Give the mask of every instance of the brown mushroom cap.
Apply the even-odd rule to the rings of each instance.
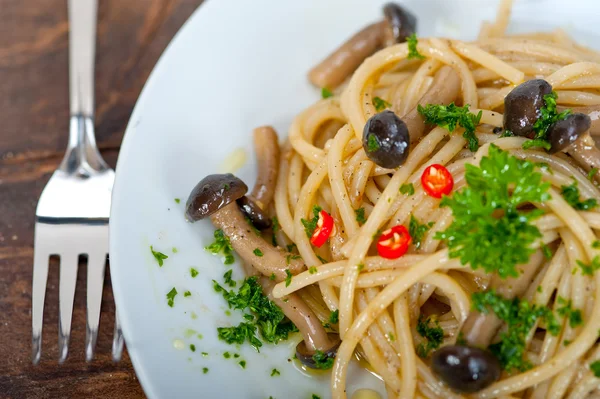
[[[552,154],[567,148],[580,138],[583,134],[589,130],[591,126],[591,120],[588,115],[581,113],[575,113],[567,116],[565,119],[558,121],[549,127],[547,134],[551,147],[548,152]]]
[[[392,39],[392,44],[405,42],[409,36],[416,32],[417,24],[417,19],[414,15],[395,3],[387,3],[383,8],[384,15],[391,31]]]
[[[253,226],[259,230],[263,230],[267,229],[271,227],[272,221],[264,211],[250,198],[246,196],[243,196],[236,201],[241,210],[244,214],[252,223]]]
[[[304,365],[310,368],[315,369],[319,369],[313,357],[317,351],[312,351],[308,349],[303,339],[296,347],[296,356],[300,361]],[[328,358],[334,359],[337,353],[337,351],[341,343],[338,334],[333,333],[329,333],[328,336],[333,345],[328,349],[322,351],[324,355]]]
[[[186,218],[190,221],[194,222],[205,218],[213,214],[225,206],[244,196],[249,189],[244,182],[232,174],[214,174],[206,177],[199,182],[191,192],[186,204]]]

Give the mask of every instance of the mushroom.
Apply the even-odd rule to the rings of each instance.
[[[547,134],[551,147],[548,152],[552,154],[561,151],[568,153],[580,166],[589,171],[593,168],[600,169],[600,151],[588,132],[591,126],[591,120],[588,115],[581,113],[575,113],[569,115],[563,120],[557,122],[549,128]],[[600,182],[598,174],[593,177]]]
[[[259,280],[265,294],[268,298],[281,308],[283,312],[294,324],[303,336],[303,340],[296,346],[296,354],[298,359],[306,366],[310,368],[319,368],[314,358],[316,351],[320,351],[328,358],[334,358],[341,341],[338,334],[332,333],[327,333],[315,314],[297,294],[291,294],[282,299],[273,297],[272,292],[275,283],[267,278],[264,277]]]
[[[546,81],[542,79],[534,79],[525,82],[519,85],[506,95],[504,102],[505,109],[504,116],[504,128],[510,131],[516,135],[531,138],[535,135],[534,129],[534,125],[541,115],[541,109],[545,105],[544,96],[552,93],[552,86]]]
[[[384,46],[405,41],[407,37],[416,31],[416,17],[398,5],[389,2],[384,8],[385,20],[367,26],[350,38],[346,42],[310,71],[308,77],[312,84],[318,87],[325,87],[332,89],[339,85],[368,57]]]
[[[235,201],[243,197],[247,190],[247,186],[239,179],[231,174],[218,174],[208,176],[200,181],[193,189],[186,204],[186,213],[187,219],[193,222],[210,216],[212,222],[217,228],[222,229],[224,233],[230,240],[232,247],[241,257],[264,275],[270,277],[273,273],[277,281],[283,281],[289,274],[296,275],[306,268],[304,264],[297,256],[274,247],[263,238],[252,231]],[[262,252],[262,256],[255,255]]]
[[[273,199],[277,180],[279,166],[280,150],[277,133],[271,126],[262,126],[253,130],[254,142],[254,146],[258,164],[257,167],[258,173],[256,182],[251,193],[251,197],[262,210],[266,209]]]
[[[557,106],[557,111],[561,112],[567,109],[571,109],[572,112],[577,113],[581,113],[585,114],[589,116],[591,121],[590,134],[592,136],[600,136],[600,105],[592,105],[590,106],[570,107],[561,106]]]
[[[456,391],[466,393],[476,392],[488,386],[500,377],[501,369],[499,362],[490,352],[485,349],[496,335],[503,323],[495,314],[472,311],[467,318],[461,329],[461,334],[465,341],[465,345],[449,345],[439,349],[432,356],[432,370],[449,386]],[[522,296],[533,279],[544,259],[541,249],[537,250],[530,258],[529,263],[517,268],[523,272],[517,277],[513,277],[503,280],[498,276],[493,277],[490,286],[499,294],[505,298],[509,299]]]

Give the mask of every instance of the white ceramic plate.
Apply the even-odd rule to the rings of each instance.
[[[110,226],[110,255],[114,293],[129,352],[137,374],[149,398],[310,398],[313,393],[323,398],[329,397],[329,375],[307,376],[290,361],[296,342],[263,347],[259,354],[247,345],[237,348],[218,341],[215,328],[239,322],[238,316],[227,316],[224,300],[213,291],[211,279],[221,280],[226,268],[218,257],[211,256],[202,248],[211,242],[213,229],[209,222],[187,223],[183,219],[184,203],[192,187],[207,174],[219,172],[224,159],[236,149],[244,149],[249,159],[237,174],[251,186],[255,178],[251,131],[257,125],[272,124],[283,135],[296,114],[319,98],[320,92],[307,83],[306,72],[340,43],[366,24],[381,18],[382,0],[305,0],[301,1],[247,0],[208,0],[187,22],[158,63],[140,97],[129,123],[118,163]],[[594,1],[517,0],[511,24],[512,31],[546,30],[561,26],[583,43],[594,47],[600,5]],[[419,17],[418,33],[422,36],[436,35],[470,39],[475,37],[481,21],[494,19],[496,0],[413,0],[401,2]],[[365,386],[384,393],[381,381],[354,366],[350,373],[348,393]],[[150,245],[170,256],[160,268],[149,249]],[[166,293],[175,286],[178,292],[173,309],[167,305]],[[234,264],[234,278],[243,278],[239,268]],[[190,266],[200,271],[196,278],[190,277]],[[223,353],[227,351],[241,357],[225,359]],[[271,378],[272,368],[277,368],[282,375]],[[246,370],[238,366],[240,360],[246,360]],[[187,289],[193,294],[186,299],[182,295]]]

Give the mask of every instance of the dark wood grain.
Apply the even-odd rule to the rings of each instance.
[[[69,359],[64,365],[57,365],[58,303],[58,269],[51,264],[44,314],[42,359],[40,365],[34,366],[30,363],[31,295],[34,213],[37,200],[50,175],[60,162],[67,140],[68,118],[68,33],[66,0],[0,0],[0,398],[144,398],[127,354],[119,364],[113,364],[110,354],[114,321],[114,307],[109,272],[106,276],[96,359],[88,365],[84,360],[85,320],[85,268],[80,268],[75,300]],[[114,167],[123,133],[138,95],[158,58],[173,36],[203,0],[100,0],[98,30],[96,69],[96,133],[98,143],[107,162]]]

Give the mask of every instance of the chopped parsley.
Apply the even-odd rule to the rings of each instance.
[[[509,130],[504,130],[504,132],[498,137],[502,138],[507,137],[511,137],[515,136],[513,132]]]
[[[278,376],[281,374],[276,368],[273,368],[271,373],[271,377]]]
[[[225,256],[224,264],[232,264],[236,261],[233,255],[233,249],[229,239],[224,233],[221,229],[217,229],[214,233],[215,242],[204,248],[213,254],[217,255],[221,253]]]
[[[425,233],[433,226],[434,222],[430,222],[426,224],[422,224],[411,214],[409,225],[409,234],[416,249],[420,248],[421,242],[423,238]]]
[[[184,297],[189,297],[191,296],[191,292],[189,291],[185,291],[184,293]]]
[[[593,372],[594,376],[600,378],[600,360],[597,360],[590,364],[590,370]]]
[[[548,332],[553,335],[558,335],[560,327],[551,310],[544,306],[533,305],[526,301],[516,298],[512,299],[506,299],[491,290],[472,294],[472,301],[473,309],[485,314],[491,310],[498,318],[506,323],[508,329],[500,334],[500,341],[489,346],[490,351],[497,357],[505,370],[510,371],[514,369],[524,371],[532,367],[531,363],[524,359],[526,338],[538,319],[545,320]]]
[[[242,360],[238,363],[242,369],[245,369],[246,367],[246,361],[244,360]]]
[[[231,356],[232,355],[228,352],[224,352],[223,357],[227,359],[229,359]]]
[[[332,368],[334,361],[334,357],[331,357],[327,354],[319,350],[318,349],[312,357],[312,361],[313,360],[315,364],[315,368],[325,370]]]
[[[286,275],[285,282],[285,286],[288,287],[291,283],[293,275],[292,274],[289,270],[290,269],[286,269],[285,271]]]
[[[596,270],[600,269],[600,258],[599,256],[595,256],[592,260],[592,262],[588,265],[579,260],[576,261],[578,265],[581,269],[582,274],[585,275],[590,275],[590,276],[594,274]]]
[[[223,276],[225,284],[226,284],[230,287],[235,287],[237,283],[232,278],[232,273],[233,271],[231,269],[226,272],[225,272]]]
[[[394,340],[395,342],[395,335],[391,332],[390,331],[387,335],[388,339],[393,342]]]
[[[189,347],[192,352],[195,352],[196,350],[196,348],[194,344],[190,344],[190,345]]]
[[[419,52],[417,48],[418,40],[415,32],[411,35],[407,38],[408,46],[408,50],[409,50],[407,58],[410,59],[424,59],[425,57],[421,54]]]
[[[476,127],[480,122],[482,115],[482,110],[476,115],[470,112],[468,104],[462,107],[458,107],[453,102],[449,105],[445,105],[427,104],[425,108],[418,104],[418,111],[424,118],[426,123],[432,125],[436,125],[446,129],[451,133],[459,126],[465,129],[463,136],[467,141],[470,151],[475,152],[479,147],[478,137],[475,134]]]
[[[258,248],[255,248],[253,251],[254,255],[259,256],[257,257],[261,257],[263,256],[263,252]]]
[[[581,311],[578,309],[572,309],[572,300],[567,300],[561,297],[557,297],[558,304],[562,306],[557,309],[558,315],[568,318],[570,327],[574,328],[582,324],[583,322]]]
[[[168,256],[161,252],[155,251],[154,252],[153,246],[150,246],[150,249],[152,254],[158,263],[159,267],[162,267],[164,263],[164,260],[168,258]]]
[[[178,251],[179,250],[175,247],[173,247],[172,250],[173,253],[177,253]]]
[[[339,321],[339,311],[337,308],[336,310],[331,312],[329,318],[329,322],[332,324],[337,324]]]
[[[547,132],[550,126],[557,122],[566,118],[571,112],[570,108],[558,114],[556,102],[557,93],[553,91],[553,92],[543,96],[545,104],[540,110],[540,116],[533,126],[533,128],[535,135],[532,140],[525,141],[523,144],[523,149],[527,149],[533,147],[541,147],[547,150],[550,149],[551,145],[547,140]]]
[[[314,274],[317,273],[317,268],[315,266],[311,266],[308,270],[310,274]]]
[[[594,167],[594,168],[591,169],[587,175],[588,180],[592,182],[593,182],[594,178],[597,174],[599,170],[599,169]]]
[[[360,273],[364,268],[365,267],[364,263],[360,263],[357,265],[357,269]]]
[[[310,399],[321,399],[320,396],[316,395],[317,394],[312,394],[312,398]]]
[[[403,184],[402,184],[399,191],[400,191],[400,193],[410,196],[414,194],[415,192],[414,185],[411,183],[405,184],[407,183]]]
[[[552,258],[552,252],[549,246],[542,242],[540,247],[545,258],[550,259]]]
[[[597,240],[593,241],[591,247],[592,245],[592,248],[596,249],[600,249],[600,240]]]
[[[320,260],[322,264],[324,264],[328,263],[328,261],[319,255],[318,254],[316,255],[319,260]]]
[[[269,278],[271,281],[275,281],[276,279],[276,277],[274,273],[272,273],[269,277]]]
[[[175,203],[179,204],[181,202],[180,198],[174,198]]]
[[[380,144],[377,139],[375,135],[376,134],[372,134],[372,133],[368,135],[367,142],[367,150],[370,152],[375,152],[380,149]]]
[[[383,110],[389,107],[391,107],[391,104],[383,99],[379,97],[374,97],[373,100],[373,104],[375,108],[378,112]]]
[[[173,307],[174,303],[174,299],[175,297],[178,293],[175,287],[173,287],[166,295],[168,306]]]
[[[365,211],[364,207],[362,207],[355,210],[354,211],[356,216],[356,220],[359,224],[363,224],[366,222]]]
[[[420,357],[425,358],[428,356],[430,351],[439,347],[443,341],[444,333],[443,329],[439,325],[439,323],[436,319],[435,321],[430,317],[425,318],[421,315],[419,318],[416,329],[419,334],[425,339],[425,343],[420,343],[417,347],[417,353]],[[430,326],[433,321],[434,326]]]
[[[205,367],[203,367],[202,372],[203,370],[203,374],[207,374],[209,370],[209,368]]]
[[[577,181],[574,181],[571,185],[567,186],[561,186],[561,193],[564,198],[574,209],[579,210],[585,211],[590,210],[598,206],[597,200],[593,198],[589,198],[583,201],[580,200],[580,194]]]
[[[321,90],[321,97],[324,99],[329,98],[333,96],[333,93],[328,88],[324,87]]]
[[[570,345],[572,342],[571,340],[566,340],[566,338],[563,342],[563,345],[566,346]]]
[[[222,293],[230,308],[242,311],[249,310],[252,314],[244,313],[245,322],[233,327],[221,327],[217,328],[219,338],[230,344],[242,344],[247,341],[258,351],[263,344],[257,337],[258,331],[263,341],[274,344],[287,339],[289,333],[297,331],[296,327],[286,319],[281,309],[265,296],[256,276],[244,280],[238,291],[228,291],[217,283],[213,282],[215,290]]]
[[[291,260],[294,260],[301,259],[301,256],[296,254],[290,254],[286,255],[286,263],[288,266],[291,262]]]
[[[286,247],[286,250],[289,252],[293,252],[293,250],[297,248],[297,245],[294,243],[290,244],[289,243]]]
[[[518,209],[519,205],[527,203],[539,203],[549,199],[548,191],[550,184],[542,182],[542,174],[536,171],[533,163],[513,157],[507,152],[492,144],[489,149],[489,155],[482,158],[479,167],[469,164],[465,165],[465,175],[468,186],[450,197],[444,197],[439,205],[451,207],[454,220],[447,229],[436,233],[435,238],[445,240],[449,248],[451,257],[460,259],[462,264],[469,264],[473,269],[482,268],[488,273],[497,272],[501,278],[518,276],[516,265],[528,262],[530,255],[535,251],[531,245],[542,236],[537,227],[530,222],[541,215],[541,210],[526,211]]]
[[[311,237],[313,233],[317,226],[317,224],[319,217],[319,213],[321,212],[322,208],[314,204],[313,209],[313,218],[309,220],[303,219],[301,219],[301,223],[303,224],[306,233],[309,238]]]
[[[206,352],[201,352],[201,354],[203,357],[207,357],[208,355],[208,353]]]
[[[194,268],[190,268],[190,273],[192,278],[194,278],[200,273]]]

